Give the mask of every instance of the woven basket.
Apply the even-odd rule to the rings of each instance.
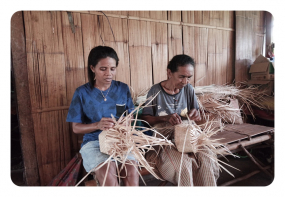
[[[108,132],[108,130],[104,130],[99,134],[99,138],[100,152],[101,152],[109,155],[110,149],[111,146],[109,145],[106,139],[106,136]]]
[[[200,134],[196,131],[189,129],[188,128],[190,126],[187,124],[183,123],[175,126],[174,136],[175,144],[179,152],[189,153],[192,152],[196,153],[196,149],[195,148],[197,144],[197,140],[195,140],[195,137]],[[183,152],[183,150],[184,142],[186,133],[187,133],[185,145],[184,150]],[[187,130],[188,129],[188,130],[188,133]]]

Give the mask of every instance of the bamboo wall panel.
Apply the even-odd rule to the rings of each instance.
[[[138,93],[148,88],[153,84],[152,78],[152,74],[151,51],[151,31],[150,22],[145,21],[141,21],[129,20],[128,24],[129,30],[129,47],[131,75],[131,85],[132,89]]]
[[[168,24],[168,60],[169,62],[172,58],[174,56],[178,54],[183,54],[182,41],[182,26],[180,25],[176,25]],[[181,21],[181,12],[179,11],[169,11],[168,14],[168,20],[175,21]]]
[[[194,30],[197,28],[193,27],[183,27],[183,38],[184,54],[188,55],[194,59],[194,61],[196,61],[195,56],[198,51],[196,48],[195,41],[195,35]],[[194,87],[195,83],[196,74],[194,74],[193,78],[192,76],[189,82],[191,84],[192,84]],[[197,66],[196,65],[194,72],[198,72],[196,70]]]
[[[142,18],[150,18],[150,11],[128,11],[128,15],[130,16],[134,16]]]
[[[81,22],[80,13],[70,13],[73,19],[74,27],[74,33],[69,21],[67,12],[62,12],[62,19],[63,41],[64,45],[65,63],[66,86],[67,102],[69,106],[73,95],[76,88],[85,83],[85,78],[83,55],[82,35]]]
[[[63,46],[62,35],[61,16],[61,12],[49,11],[44,12],[38,11],[25,11],[24,14],[25,23],[26,39],[26,47],[27,53],[35,52],[40,53],[59,53],[63,54],[64,51]]]
[[[40,180],[42,185],[46,185],[58,174],[60,170],[64,168],[69,161],[71,157],[70,134],[69,132],[60,132],[63,131],[69,131],[68,125],[69,124],[65,122],[67,114],[67,110],[59,110],[61,111],[56,111],[40,113],[33,114],[33,119],[39,121],[34,121],[35,138],[37,150],[37,159],[39,167]]]
[[[70,21],[69,17],[67,12],[61,12],[62,16],[62,24],[63,38],[65,58],[65,73],[67,101],[67,106],[69,106],[76,88],[80,86],[86,82],[86,78],[89,78],[85,74],[84,57],[83,53],[82,36],[81,20],[80,13],[70,13],[72,20]],[[71,141],[70,139],[72,156],[77,152],[79,147],[78,142],[82,139],[82,135],[77,135],[72,132],[72,128],[71,123],[67,123],[69,124],[69,132],[71,135]],[[74,27],[71,26],[74,25]]]
[[[24,16],[26,33],[27,66],[31,103],[31,107],[33,115],[34,131],[38,166],[41,184],[46,185],[67,163],[71,157],[71,151],[70,134],[68,125],[65,121],[66,117],[66,112],[63,116],[59,116],[56,109],[68,106],[67,99],[66,73],[65,64],[66,60],[72,62],[71,58],[66,59],[63,39],[62,17],[61,12],[24,12]],[[40,113],[41,110],[50,112]],[[48,165],[50,170],[45,170]]]
[[[167,20],[167,11],[150,11],[150,18],[154,19]]]
[[[99,16],[90,14],[81,14],[82,35],[83,43],[84,62],[85,70],[85,82],[88,82],[88,74],[87,70],[88,64],[88,57],[90,50],[96,46],[101,45],[103,45],[103,43],[101,39],[100,38],[101,33],[99,29],[99,24],[98,19],[99,21]]]
[[[155,84],[167,79],[167,66],[168,62],[167,55],[167,24],[151,22],[151,48],[152,60],[153,80],[153,84]]]
[[[195,84],[193,85],[198,86],[208,85],[207,78],[207,71],[208,73],[207,66],[207,56],[208,34],[208,30],[207,28],[203,28],[195,27],[194,30],[195,40],[194,38],[195,53],[194,58],[196,63],[195,70]]]
[[[32,105],[32,110],[59,106],[62,105],[67,105],[66,98],[65,85],[64,53],[62,35],[61,16],[60,12],[25,12],[24,16],[26,21],[25,25],[26,33],[26,43],[27,59],[29,72],[30,90],[30,94]],[[53,73],[56,68],[57,72]]]
[[[215,58],[216,58],[215,53],[215,33],[214,29],[209,29],[208,32],[208,71],[207,76],[208,84],[215,84],[216,82],[216,76],[215,67],[216,63]]]
[[[116,51],[119,58],[119,66],[118,64],[115,80],[121,81],[129,85],[130,87],[130,72],[129,61],[128,40],[128,36],[127,19],[120,19],[116,18],[108,17],[109,18],[103,17],[103,26],[104,32],[103,30],[104,45],[112,47]]]
[[[238,86],[242,82],[249,80],[250,76],[248,72],[251,65],[258,55],[263,54],[263,45],[265,34],[264,12],[260,11],[236,11],[236,47],[235,70],[235,80]]]
[[[227,68],[226,79],[226,83],[229,84],[233,84],[234,80],[235,73],[234,66],[234,53],[235,49],[234,48],[234,40],[235,42],[234,36],[234,32],[228,32],[228,36],[227,49],[227,65],[226,70]]]
[[[223,72],[222,57],[223,53],[222,46],[223,42],[222,35],[222,31],[220,30],[216,30],[215,28],[214,32],[215,36],[215,57],[215,66],[216,72],[215,77],[216,75],[216,80],[215,80],[217,85],[223,85],[223,84],[225,81],[226,77],[224,70]]]

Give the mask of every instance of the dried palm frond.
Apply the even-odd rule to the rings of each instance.
[[[143,103],[140,103],[131,113],[124,117],[123,115],[117,120],[112,116],[113,120],[115,123],[114,127],[107,130],[102,131],[99,136],[100,151],[111,156],[99,166],[91,170],[82,180],[89,174],[94,171],[101,168],[104,165],[108,163],[109,167],[110,161],[115,161],[117,168],[117,170],[119,181],[121,180],[120,173],[125,168],[126,164],[129,165],[133,165],[137,170],[143,181],[144,181],[142,177],[139,172],[138,167],[140,168],[143,167],[151,173],[155,178],[160,179],[160,177],[153,171],[153,167],[149,165],[144,156],[150,150],[156,150],[152,147],[156,146],[160,146],[164,145],[171,146],[174,144],[169,140],[168,140],[154,129],[140,126],[136,126],[136,121],[144,121],[142,120],[137,120],[138,112],[142,107]],[[162,138],[145,135],[144,132],[150,130],[154,132]],[[137,161],[137,163],[133,163],[127,160],[129,154],[133,155]],[[149,101],[144,107],[148,106],[151,101]],[[118,167],[119,162],[121,165],[120,170]],[[103,180],[103,187],[105,183],[105,179]],[[108,170],[108,166],[107,168],[106,174],[107,176]],[[133,125],[130,125],[132,121]],[[132,116],[135,115],[135,118]],[[81,183],[79,182],[77,185]]]
[[[259,90],[257,86],[251,86],[244,88],[240,88],[233,85],[211,85],[207,86],[201,86],[195,87],[195,93],[197,97],[199,106],[203,116],[205,112],[209,112],[215,114],[217,114],[226,122],[230,121],[231,122],[236,119],[239,120],[241,117],[240,112],[244,107],[248,109],[252,116],[254,117],[252,106],[255,106],[265,110],[266,106],[262,105],[260,101],[264,99],[265,94],[265,90]],[[233,98],[238,99],[240,106],[234,108],[230,104]]]
[[[237,169],[230,165],[216,158],[218,154],[223,155],[231,155],[237,157],[236,155],[232,154],[230,150],[225,146],[218,141],[221,139],[211,139],[210,137],[216,134],[220,129],[213,129],[212,125],[213,123],[212,121],[208,121],[203,131],[195,122],[190,120],[188,116],[188,122],[183,121],[183,123],[175,126],[175,130],[174,134],[175,144],[179,152],[186,153],[193,152],[195,156],[195,154],[199,153],[204,155],[210,159],[218,165],[221,171],[221,168],[234,177],[235,176],[231,173],[223,166],[218,162],[220,162],[232,168]],[[180,178],[182,162],[183,158],[183,153],[182,155],[180,167],[178,186],[180,183]]]

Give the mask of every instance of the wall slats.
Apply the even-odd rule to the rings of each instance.
[[[130,60],[131,78],[131,88],[138,93],[148,88],[153,84],[152,77],[152,73],[151,50],[151,29],[150,22],[142,21],[130,20],[128,21],[129,39],[129,56]]]
[[[151,48],[152,60],[153,80],[153,84],[155,84],[167,79],[167,67],[168,61],[167,56],[168,58],[167,49],[167,24],[151,22]]]
[[[263,47],[265,27],[264,20],[264,12],[260,11],[236,11],[236,54],[235,60],[236,58],[235,65],[235,80],[237,85],[250,79],[249,70],[250,66],[256,58],[258,56],[263,53]]]

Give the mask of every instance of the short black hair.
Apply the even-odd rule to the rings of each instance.
[[[113,48],[106,46],[95,46],[90,52],[88,58],[88,78],[91,88],[94,88],[94,74],[91,69],[90,67],[91,65],[94,67],[97,65],[100,60],[108,57],[113,58],[116,62],[116,66],[118,66],[119,59],[116,52]]]
[[[194,59],[191,57],[187,55],[183,54],[179,55],[177,55],[172,58],[169,62],[169,65],[168,63],[167,69],[170,69],[172,73],[176,72],[178,71],[178,67],[181,66],[185,66],[189,64],[191,64],[194,68],[195,64]]]

